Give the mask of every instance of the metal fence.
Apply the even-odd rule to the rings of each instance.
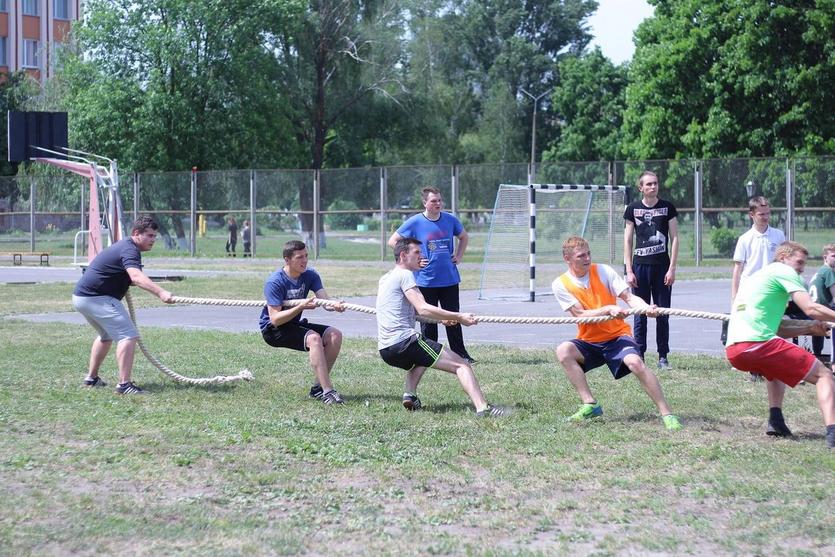
[[[224,256],[229,219],[252,221],[254,254],[277,258],[282,242],[297,237],[309,243],[314,257],[374,259],[387,258],[386,240],[405,217],[421,210],[420,188],[431,184],[441,189],[447,208],[460,217],[471,234],[471,260],[481,256],[499,183],[541,182],[587,184],[633,184],[645,168],[659,174],[662,195],[679,209],[680,263],[700,265],[729,260],[728,244],[750,226],[746,201],[751,194],[765,195],[773,206],[772,224],[804,244],[816,255],[824,244],[835,241],[835,157],[808,158],[782,158],[539,163],[533,170],[528,164],[441,165],[313,170],[247,170],[126,173],[121,177],[121,194],[127,218],[146,213],[154,214],[161,224],[164,249],[155,253],[200,256]],[[0,251],[46,251],[66,256],[84,248],[75,236],[85,225],[87,203],[85,181],[69,175],[0,177],[0,191],[9,194],[0,200]]]

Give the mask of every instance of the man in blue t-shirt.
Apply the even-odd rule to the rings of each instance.
[[[626,283],[632,287],[632,292],[648,303],[653,303],[660,307],[670,307],[672,286],[675,280],[678,251],[677,211],[674,205],[658,196],[659,182],[657,174],[645,170],[636,182],[643,198],[628,205],[625,210],[624,257]],[[656,318],[656,337],[660,370],[670,369],[668,358],[669,348],[669,317],[660,315]],[[642,359],[647,348],[647,317],[643,315],[634,315],[634,337],[640,348]]]
[[[117,343],[116,357],[119,370],[119,383],[116,388],[117,394],[140,394],[145,392],[131,381],[132,366],[139,333],[121,301],[132,284],[152,293],[165,303],[172,303],[173,295],[157,285],[142,271],[141,252],[151,250],[157,237],[158,225],[150,216],[142,216],[134,222],[130,237],[117,241],[96,256],[77,283],[74,290],[72,300],[73,305],[99,333],[92,346],[87,376],[83,385],[90,387],[103,387],[107,385],[99,375],[99,369],[115,339]]]
[[[265,282],[264,293],[267,304],[261,312],[259,327],[265,342],[271,346],[309,352],[309,361],[315,377],[315,382],[309,393],[310,397],[320,400],[326,404],[341,404],[345,401],[333,387],[330,377],[330,373],[341,348],[342,332],[333,327],[309,322],[301,317],[302,311],[316,309],[315,299],[330,299],[317,272],[308,268],[308,252],[304,243],[294,239],[284,244],[283,253],[285,265],[270,275]],[[316,295],[304,304],[283,308],[284,300],[305,300],[311,291]],[[334,307],[325,307],[326,310],[344,312],[345,308],[341,301]]]
[[[405,238],[414,238],[421,242],[422,256],[419,270],[415,272],[416,283],[426,302],[452,312],[458,312],[460,308],[459,293],[460,276],[457,267],[462,260],[468,244],[468,235],[459,219],[450,213],[442,212],[443,202],[440,190],[432,185],[422,189],[422,198],[425,211],[407,219],[388,240],[388,245],[394,248],[398,240]],[[464,346],[462,326],[456,323],[445,327],[451,350],[459,355],[470,363],[475,362]],[[424,336],[434,341],[438,340],[438,325],[433,323],[421,323],[421,331]],[[457,249],[453,244],[457,236]]]

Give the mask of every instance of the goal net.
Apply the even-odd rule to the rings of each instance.
[[[623,263],[623,213],[626,201],[627,186],[539,184],[523,185],[501,184],[498,190],[483,259],[478,299],[514,299],[534,301],[536,296],[551,295],[551,282],[567,268],[562,257],[562,243],[571,235],[581,236],[589,242],[594,262],[614,265]]]

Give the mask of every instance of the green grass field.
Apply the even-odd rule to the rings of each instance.
[[[453,376],[429,370],[419,392],[427,410],[409,415],[400,405],[402,374],[379,361],[373,340],[347,338],[333,377],[348,403],[343,407],[327,407],[306,397],[312,379],[304,354],[268,348],[259,335],[149,328],[141,330],[151,351],[174,370],[187,375],[234,373],[247,366],[256,376],[253,382],[210,388],[185,387],[169,381],[138,354],[134,379],[150,391],[146,397],[119,397],[111,391],[116,378],[112,356],[103,367],[109,388],[92,390],[80,388],[93,335],[90,327],[29,323],[14,319],[14,313],[69,310],[68,285],[1,285],[0,325],[0,555],[316,555],[340,553],[354,555],[832,555],[835,544],[835,454],[826,448],[813,386],[801,386],[788,394],[784,411],[797,439],[776,441],[763,435],[767,408],[764,385],[747,382],[723,360],[674,354],[675,370],[660,376],[668,399],[685,424],[683,432],[667,433],[634,377],[615,382],[603,369],[589,376],[606,415],[592,424],[568,424],[562,418],[575,410],[579,401],[549,351],[480,346],[476,372],[490,401],[516,406],[518,413],[503,420],[477,419]],[[178,295],[207,295],[229,279],[191,279],[177,285]],[[264,278],[253,273],[229,297],[249,298]],[[372,279],[355,270],[350,276],[362,294]],[[153,303],[145,292],[133,296],[144,305]]]

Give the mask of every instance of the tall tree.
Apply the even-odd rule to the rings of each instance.
[[[655,7],[655,16],[642,23],[636,33],[636,52],[631,66],[624,125],[626,155],[638,158],[739,156],[765,156],[794,153],[835,154],[835,93],[829,85],[835,77],[835,6],[830,0],[796,0],[778,3],[768,0],[649,0]]]
[[[622,157],[621,140],[622,117],[625,106],[625,94],[627,83],[627,67],[616,66],[603,55],[598,47],[591,52],[564,58],[559,65],[560,83],[552,95],[553,110],[559,121],[559,137],[543,155],[543,160],[566,160],[573,161],[614,160]]]

